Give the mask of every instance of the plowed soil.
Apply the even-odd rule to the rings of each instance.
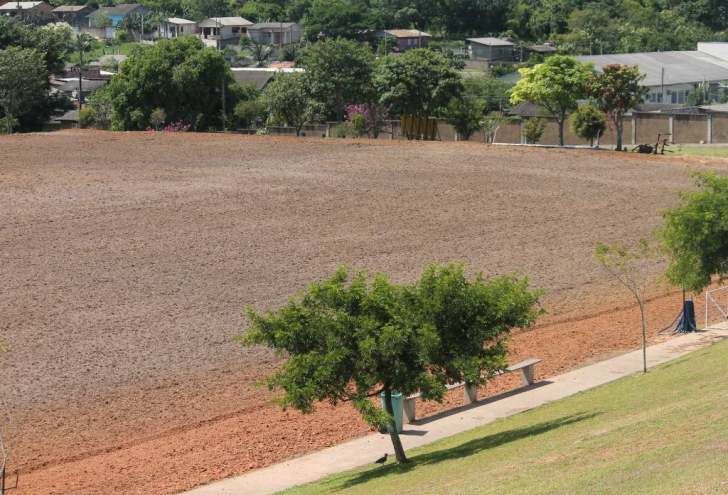
[[[470,271],[497,275],[519,270],[548,293],[543,302],[548,313],[535,329],[515,332],[512,361],[528,357],[544,358],[536,374],[540,379],[639,346],[638,314],[628,292],[611,283],[592,258],[597,241],[631,243],[650,234],[660,224],[658,210],[676,203],[676,189],[690,186],[687,168],[725,169],[724,162],[569,150],[491,147],[478,143],[417,143],[378,141],[323,140],[181,134],[74,132],[0,137],[0,335],[10,340],[12,351],[1,356],[0,392],[22,426],[10,470],[20,469],[18,494],[167,494],[254,469],[368,433],[368,429],[350,408],[321,406],[316,414],[283,413],[270,403],[272,394],[252,384],[280,364],[273,354],[263,349],[243,349],[230,339],[244,328],[243,306],[275,307],[309,282],[330,275],[341,263],[370,272],[383,271],[398,283],[414,280],[429,262],[466,261]],[[679,309],[679,295],[654,287],[648,310],[651,340]],[[490,395],[517,386],[517,377],[507,375],[483,391]],[[430,413],[459,403],[457,393],[444,406],[426,405],[420,409]]]

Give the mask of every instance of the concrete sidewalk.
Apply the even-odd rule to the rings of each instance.
[[[639,350],[575,370],[469,406],[455,409],[405,425],[405,429],[401,436],[404,447],[408,450],[488,423],[577,393],[615,380],[642,370],[642,351]],[[372,434],[367,436],[317,452],[240,476],[197,488],[187,493],[191,495],[265,495],[316,480],[327,475],[356,468],[371,463],[385,453],[393,453],[389,435]],[[714,329],[681,336],[647,348],[648,367],[665,363],[728,337],[728,329]]]

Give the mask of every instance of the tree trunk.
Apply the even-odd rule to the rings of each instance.
[[[641,315],[642,332],[643,362],[643,373],[647,373],[647,362],[646,349],[647,345],[646,338],[646,331],[645,312],[644,303],[640,299],[639,304]]]
[[[619,115],[617,118],[616,127],[616,149],[619,151],[623,150],[622,149],[622,142],[623,120],[623,116]]]
[[[6,114],[7,134],[11,135],[13,131],[13,115],[9,113],[6,110]]]
[[[296,137],[300,137],[300,133],[302,126],[303,125],[297,125],[296,128]]]
[[[564,145],[564,128],[565,116],[565,112],[562,112],[560,116],[557,119],[557,121],[559,129],[559,147],[563,147]]]
[[[394,417],[394,413],[392,399],[392,390],[388,388],[384,390],[385,398],[385,404],[386,410],[390,416],[389,425],[388,429],[394,450],[396,459],[398,463],[404,463],[408,461],[396,428],[396,423]]]

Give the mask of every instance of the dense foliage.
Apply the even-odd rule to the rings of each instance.
[[[249,308],[247,314],[252,327],[240,339],[245,345],[265,345],[288,357],[283,368],[266,380],[270,388],[284,390],[279,404],[309,413],[313,411],[316,402],[327,401],[334,404],[349,400],[374,428],[390,424],[390,432],[398,461],[406,461],[392,418],[391,394],[395,391],[408,395],[421,390],[423,400],[443,400],[448,384],[464,381],[468,384],[481,385],[495,372],[507,367],[508,336],[511,328],[530,326],[540,313],[538,303],[541,292],[530,290],[528,279],[505,275],[488,281],[480,274],[471,280],[465,274],[462,265],[429,266],[419,280],[410,285],[394,285],[379,273],[372,279],[361,273],[351,274],[341,267],[330,279],[315,283],[280,309],[261,313]],[[389,414],[384,414],[370,398],[384,393]]]
[[[598,108],[592,105],[583,105],[571,114],[569,118],[570,129],[574,135],[583,139],[589,140],[593,147],[594,140],[603,135],[607,127],[604,115]]]
[[[670,282],[691,291],[700,292],[709,286],[714,276],[724,279],[728,276],[728,177],[715,175],[714,173],[695,173],[694,180],[698,190],[682,191],[680,204],[662,213],[664,220],[660,233],[670,260],[666,275]]]
[[[226,108],[231,114],[238,101],[240,91],[222,54],[213,48],[205,48],[201,40],[195,37],[180,37],[169,40],[163,40],[145,49],[136,49],[121,66],[120,74],[113,78],[109,86],[110,97],[113,105],[112,124],[115,130],[144,130],[149,125],[151,112],[157,108],[163,108],[170,122],[181,120],[202,130],[222,127],[222,90],[224,85],[226,94]]]

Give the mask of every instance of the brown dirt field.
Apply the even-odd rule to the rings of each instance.
[[[279,363],[268,350],[240,348],[229,339],[244,328],[243,306],[273,307],[310,281],[330,275],[339,264],[388,273],[395,282],[411,281],[431,262],[461,261],[492,276],[520,270],[548,292],[543,304],[549,313],[535,329],[515,332],[512,360],[541,356],[536,378],[543,378],[639,346],[638,315],[626,292],[611,284],[591,256],[597,241],[635,242],[659,225],[658,209],[674,204],[678,188],[690,186],[686,168],[725,170],[726,161],[689,158],[644,157],[611,153],[484,146],[477,143],[425,143],[325,140],[178,134],[75,132],[0,137],[0,333],[10,341],[13,351],[1,357],[0,392],[21,422],[21,434],[11,469],[21,469],[18,494],[167,494],[253,469],[364,434],[369,430],[349,407],[323,407],[313,416],[279,412],[269,401],[272,395],[252,384]],[[651,336],[677,312],[680,296],[655,290],[648,308]],[[516,386],[517,377],[508,376],[487,386],[490,395]],[[457,393],[443,406],[426,404],[421,410],[431,413],[459,402]]]

